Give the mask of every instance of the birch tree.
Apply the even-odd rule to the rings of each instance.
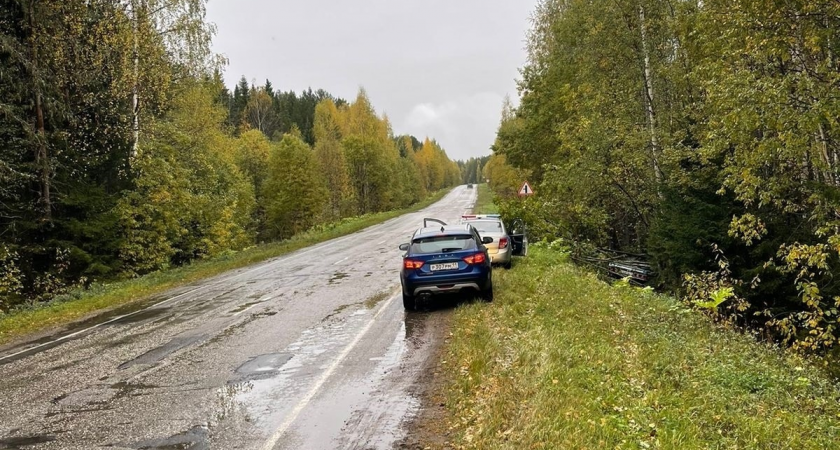
[[[168,66],[162,63],[162,58],[179,67],[181,76],[194,77],[209,73],[220,64],[220,60],[210,52],[210,43],[215,32],[215,26],[205,21],[207,0],[125,0],[126,12],[130,19],[133,45],[132,58],[131,96],[132,114],[132,145],[131,158],[136,157],[140,140],[140,130],[144,106],[148,97],[153,97],[166,90],[170,81],[171,72],[166,74]],[[160,53],[161,48],[165,50],[165,56]]]

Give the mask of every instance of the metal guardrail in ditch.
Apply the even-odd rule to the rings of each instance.
[[[598,270],[604,275],[612,279],[628,279],[633,284],[641,286],[646,286],[653,280],[655,273],[646,259],[646,255],[633,254],[603,249],[598,249],[595,254],[587,255],[573,255],[572,260],[579,264],[589,266]]]

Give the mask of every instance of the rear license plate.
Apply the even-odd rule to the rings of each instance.
[[[457,270],[459,267],[458,263],[447,263],[443,264],[432,264],[430,267],[432,272],[433,271]]]

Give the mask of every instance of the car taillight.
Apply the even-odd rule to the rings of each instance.
[[[404,268],[410,270],[414,270],[419,269],[423,267],[424,263],[423,261],[419,261],[408,259],[404,259]]]
[[[478,253],[464,258],[462,259],[468,264],[473,265],[482,264],[486,262],[486,255],[483,253]]]
[[[499,249],[503,249],[507,248],[509,242],[507,238],[501,238],[499,241]]]

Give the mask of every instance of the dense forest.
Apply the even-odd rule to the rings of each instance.
[[[824,0],[775,2],[760,0],[665,1],[661,0],[611,1],[543,0],[538,6],[528,41],[529,58],[520,81],[521,105],[505,109],[488,171],[531,177],[538,195],[524,203],[506,201],[506,209],[529,216],[535,231],[545,237],[561,237],[577,244],[650,254],[662,286],[682,293],[699,305],[724,299],[714,316],[763,328],[770,336],[804,349],[821,351],[837,345],[840,286],[835,277],[840,267],[840,78],[840,2]],[[514,182],[505,177],[490,175],[498,192]]]
[[[46,301],[71,288],[97,281],[132,277],[251,246],[259,242],[285,239],[316,224],[408,206],[430,193],[462,182],[461,170],[435,141],[395,135],[387,118],[377,114],[363,90],[351,103],[323,91],[279,92],[267,81],[261,87],[244,79],[230,92],[221,80],[224,61],[209,50],[215,28],[205,20],[205,0],[93,0],[89,1],[1,0],[0,13],[0,313],[19,303]]]
[[[486,182],[483,176],[486,165],[490,158],[490,156],[484,156],[482,157],[472,157],[465,161],[459,160],[457,163],[461,171],[462,177],[462,182],[465,184],[473,184]]]

